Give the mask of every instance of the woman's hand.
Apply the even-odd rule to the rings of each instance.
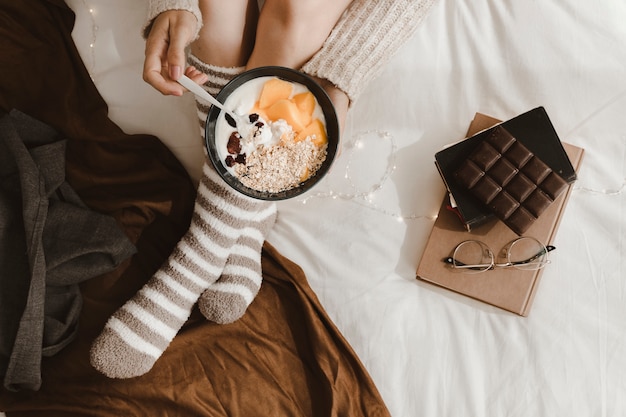
[[[198,23],[194,15],[188,11],[178,10],[174,10],[161,13],[155,18],[146,42],[145,56],[143,72],[143,80],[165,95],[180,96],[187,90],[176,82],[184,73],[186,66],[185,48],[192,40]],[[207,76],[191,68],[185,73],[197,83],[202,84],[207,81]]]
[[[315,78],[316,80],[322,87],[328,95],[335,109],[337,115],[340,131],[342,133],[343,133],[350,103],[350,100],[346,93],[325,79]]]

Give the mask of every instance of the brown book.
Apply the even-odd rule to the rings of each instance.
[[[462,273],[449,267],[443,260],[451,255],[455,247],[464,240],[473,239],[482,241],[496,254],[507,244],[519,236],[502,222],[494,218],[468,232],[460,222],[456,214],[447,209],[448,197],[445,196],[417,270],[417,278],[434,284],[523,316],[528,315],[543,270],[552,266],[548,264],[543,269],[533,270],[521,270],[513,268],[499,268],[476,274]],[[523,235],[536,238],[545,245],[552,245],[572,187],[570,183],[566,192],[562,193],[541,215]],[[478,113],[470,125],[468,137],[494,124],[499,120]],[[563,142],[564,148],[575,170],[579,169],[584,151],[580,148]]]

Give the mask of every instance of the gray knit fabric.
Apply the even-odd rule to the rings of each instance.
[[[184,10],[192,13],[196,18],[197,23],[193,30],[193,39],[197,38],[202,26],[202,17],[198,2],[198,0],[149,0],[148,10],[148,14],[145,25],[142,29],[142,34],[144,38],[147,38],[155,18],[161,13],[170,10]]]
[[[0,118],[0,372],[5,387],[10,390],[38,390],[41,384],[41,357],[55,355],[74,338],[82,305],[78,283],[112,270],[135,252],[135,248],[117,225],[113,218],[88,209],[65,180],[65,141],[50,127],[14,109],[10,114]]]
[[[354,0],[334,28],[322,47],[302,68],[303,72],[329,81],[346,93],[352,102],[356,101],[362,91],[370,81],[379,75],[383,68],[412,34],[437,0]]]

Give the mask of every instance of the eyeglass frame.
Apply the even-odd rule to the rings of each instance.
[[[478,273],[484,272],[498,268],[507,268],[511,267],[515,268],[519,265],[523,265],[531,263],[532,261],[545,254],[547,260],[533,270],[537,270],[541,269],[551,262],[547,257],[548,253],[556,249],[554,245],[545,245],[534,237],[528,236],[520,236],[504,245],[501,251],[508,247],[512,247],[517,242],[523,239],[530,239],[536,241],[539,245],[543,249],[533,256],[525,260],[513,262],[510,259],[510,248],[507,252],[507,263],[496,263],[497,258],[491,248],[485,243],[476,239],[467,239],[457,244],[452,252],[452,256],[447,257],[441,260],[453,269],[469,273],[473,272]],[[460,265],[456,265],[454,256],[459,247],[468,242],[475,242],[488,250],[491,258],[491,264],[464,265],[461,261],[456,260]]]

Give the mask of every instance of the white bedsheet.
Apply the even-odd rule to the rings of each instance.
[[[533,1],[439,0],[426,20],[379,77],[369,85],[350,113],[341,156],[328,177],[304,197],[279,203],[279,219],[268,239],[279,251],[302,267],[320,300],[370,372],[393,416],[626,416],[626,60],[626,1],[552,0]],[[415,272],[445,190],[433,164],[433,154],[444,145],[462,138],[476,111],[506,120],[537,106],[544,106],[562,140],[587,149],[582,167],[555,241],[553,263],[546,268],[529,317],[523,318],[416,280]],[[191,95],[164,98],[141,80],[144,42],[139,35],[145,12],[145,2],[120,0],[67,0],[78,16],[73,37],[95,82],[110,107],[110,117],[128,133],[150,133],[162,138],[197,179],[202,161],[202,148]]]

